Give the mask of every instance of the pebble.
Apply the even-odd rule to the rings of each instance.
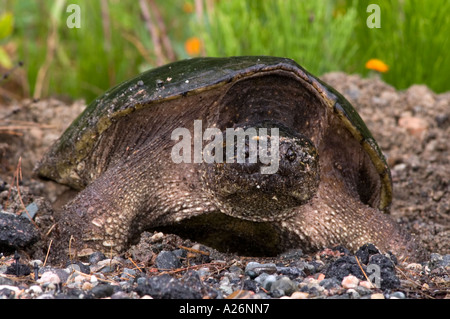
[[[293,293],[298,290],[298,284],[297,284],[290,279],[290,278],[286,276],[282,276],[282,277],[278,279],[270,285],[270,291],[274,297],[289,296]]]
[[[405,128],[408,132],[410,134],[417,137],[421,137],[422,133],[426,131],[428,128],[428,123],[423,119],[418,117],[414,117],[406,116],[405,117],[401,117],[398,121],[399,126]]]
[[[374,284],[366,280],[365,281],[361,281],[359,284],[360,286],[365,288],[367,289],[371,289],[375,287]]]
[[[272,274],[277,272],[277,268],[275,264],[274,263],[270,263],[262,264],[255,262],[249,262],[246,266],[245,270],[245,274],[251,277],[252,278],[254,278],[258,276],[263,273]]]
[[[338,288],[340,287],[340,282],[335,278],[326,278],[322,280],[321,280],[319,284],[319,285],[325,289],[329,289]]]
[[[275,283],[277,279],[275,275],[268,275],[264,280],[262,284],[263,288],[268,291],[270,291],[273,283]]]
[[[17,287],[8,285],[0,285],[0,296],[3,295],[10,297],[13,297],[18,294],[20,293],[21,289]],[[11,296],[11,291],[13,294],[15,294]]]
[[[399,291],[397,292],[395,292],[390,295],[389,299],[405,299],[406,297],[404,293]]]
[[[309,277],[304,280],[299,285],[299,287],[300,291],[309,293],[311,295],[320,295],[325,289],[323,285],[321,285],[321,282],[324,282],[326,279],[320,281],[314,278]],[[337,284],[339,288],[340,286],[339,282],[338,281]]]
[[[277,267],[277,273],[288,276],[290,279],[294,279],[299,277],[302,276],[306,276],[305,272],[301,269],[297,267]]]
[[[133,281],[135,278],[137,274],[136,270],[127,268],[124,268],[122,275],[120,277],[121,280]]]
[[[346,289],[353,289],[357,287],[359,283],[360,280],[356,277],[352,275],[347,275],[349,276],[344,277],[341,284]]]
[[[42,274],[41,278],[37,280],[37,282],[45,285],[45,284],[49,285],[50,284],[57,284],[61,283],[61,279],[60,278],[57,274],[52,271],[47,271]]]
[[[230,280],[228,277],[224,277],[220,282],[219,284],[219,288],[225,295],[229,295],[233,293],[233,290],[231,285]]]
[[[101,261],[107,258],[106,257],[102,252],[93,252],[89,257],[89,263],[92,264],[96,264]]]
[[[200,299],[202,296],[202,294],[191,287],[182,283],[178,279],[173,277],[168,274],[163,274],[163,275],[147,278],[143,284],[139,284],[135,290],[138,294],[140,296],[148,295],[156,299]]]
[[[290,297],[292,299],[308,299],[309,294],[305,292],[296,291],[295,293],[294,291]]]
[[[445,268],[450,266],[450,254],[445,255],[443,256],[439,254],[435,253],[432,253],[430,256],[430,261],[429,266],[430,264],[430,269],[434,269],[440,267],[441,267]]]
[[[114,292],[114,288],[112,285],[108,284],[99,284],[97,285],[91,289],[90,293],[95,297],[98,298],[103,298],[111,296]]]
[[[359,285],[355,290],[361,295],[359,296],[364,296],[369,295],[373,293],[373,291],[369,288]]]
[[[350,296],[351,299],[360,299],[361,296],[360,295],[355,289],[348,289],[346,293]]]
[[[368,266],[372,265],[375,267],[379,267],[380,271],[380,285],[382,289],[394,289],[400,286],[400,281],[396,275],[394,262],[388,257],[381,254],[377,254],[372,256],[371,255]]]
[[[424,267],[420,264],[416,263],[411,263],[406,266],[406,269],[410,270],[421,271],[423,268]]]
[[[164,251],[164,250],[160,252],[156,258],[155,262],[156,266],[159,270],[165,270],[176,269],[181,267],[181,263],[179,259],[173,252],[169,251]]]
[[[381,293],[375,293],[371,295],[370,298],[371,299],[385,299],[384,295]]]

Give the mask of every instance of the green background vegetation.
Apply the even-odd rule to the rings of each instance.
[[[415,83],[424,83],[437,92],[449,91],[448,76],[450,72],[450,41],[450,0],[394,0],[390,1],[324,0],[313,1],[299,0],[101,0],[19,0],[0,0],[0,72],[11,76],[0,81],[0,89],[16,77],[21,87],[22,95],[34,97],[61,96],[91,100],[108,88],[145,70],[171,61],[190,57],[184,45],[189,38],[196,37],[204,43],[197,55],[214,56],[251,55],[270,55],[290,57],[316,75],[332,71],[341,71],[369,76],[370,72],[364,64],[373,57],[384,61],[390,68],[388,72],[381,74],[382,78],[399,89],[404,89]],[[371,29],[366,26],[367,6],[373,2],[381,7],[381,29]],[[71,2],[81,7],[81,28],[67,28],[66,21],[71,13],[65,11]],[[24,66],[7,74],[20,60]]]

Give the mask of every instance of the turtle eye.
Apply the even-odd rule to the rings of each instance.
[[[291,162],[295,161],[297,157],[296,153],[295,152],[292,148],[293,147],[289,147],[287,151],[286,152],[286,159]]]

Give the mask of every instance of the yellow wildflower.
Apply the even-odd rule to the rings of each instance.
[[[382,61],[378,59],[371,59],[366,63],[365,67],[368,69],[377,71],[383,73],[387,72],[389,70],[389,66]]]
[[[201,49],[202,44],[200,39],[196,37],[192,37],[188,39],[187,39],[185,43],[185,49],[188,55],[192,56],[196,56],[200,55]]]

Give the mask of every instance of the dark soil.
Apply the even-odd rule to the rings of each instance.
[[[377,78],[363,79],[359,76],[340,73],[331,73],[321,77],[345,96],[356,108],[384,152],[390,165],[394,186],[394,198],[391,208],[391,214],[400,223],[421,239],[429,252],[444,255],[450,254],[450,151],[450,92],[437,95],[424,86],[416,85],[404,91],[398,91]],[[32,170],[36,162],[50,145],[86,106],[82,101],[68,102],[51,99],[36,102],[25,100],[0,106],[0,209],[15,213],[27,213],[37,207],[37,213],[32,226],[38,228],[42,235],[48,233],[54,224],[53,211],[59,208],[72,194],[67,187],[33,178]],[[412,272],[414,267],[404,268],[404,272],[400,273],[402,289],[411,298],[437,298],[448,297],[449,278],[448,265],[432,276],[425,276],[423,271]],[[154,267],[156,256],[163,250],[175,250],[180,247],[190,247],[195,244],[173,235],[163,235],[158,241],[149,241],[143,238],[140,243],[129,250],[126,256],[143,266]],[[15,248],[21,252],[22,259],[44,259],[48,247],[41,242],[23,251],[20,245]],[[237,263],[243,265],[250,261],[249,257],[225,254],[217,257],[226,261],[219,268],[223,269]],[[330,252],[300,257],[311,262],[317,259],[335,260],[341,255]],[[204,288],[187,292],[199,298],[208,294],[213,298],[216,294]],[[180,277],[182,286],[189,282],[186,272],[172,271],[168,275]],[[171,284],[179,291],[184,289],[179,282],[172,282],[165,274],[160,280]],[[14,259],[13,251],[5,250],[0,264]],[[138,295],[145,295],[150,286],[141,286]],[[269,259],[276,263],[283,263],[282,257]],[[21,180],[17,179],[19,166],[21,170]],[[15,186],[18,182],[21,186],[20,194]],[[147,279],[149,284],[156,280]],[[251,261],[265,261],[256,258]],[[180,267],[187,266],[185,261]]]

